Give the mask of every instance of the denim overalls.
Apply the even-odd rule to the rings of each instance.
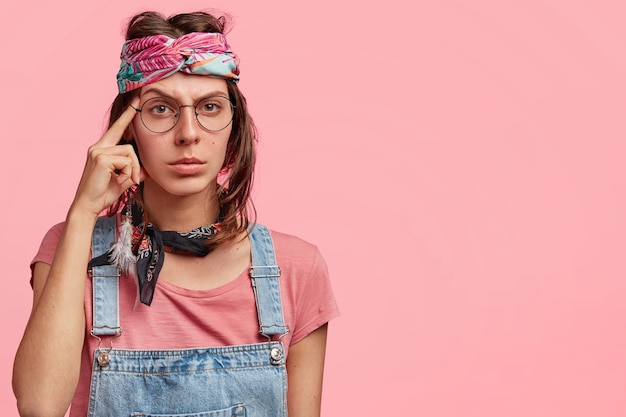
[[[287,385],[284,352],[280,337],[288,332],[283,316],[279,284],[280,269],[276,265],[273,242],[267,227],[256,224],[250,234],[252,262],[250,275],[254,291],[261,335],[268,337],[268,342],[247,345],[154,351],[128,350],[100,346],[96,351],[93,363],[88,417],[232,417],[287,417],[286,395]],[[91,332],[94,337],[120,337],[122,330],[119,325],[118,290],[118,269],[112,266],[92,267],[93,291],[93,326]],[[109,249],[116,236],[116,217],[100,217],[94,231],[92,247],[93,256],[97,256]]]

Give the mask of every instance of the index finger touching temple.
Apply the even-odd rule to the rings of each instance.
[[[137,113],[136,109],[140,100],[137,97],[125,110],[115,122],[111,126],[99,141],[100,144],[113,146],[119,143],[126,129],[130,124]]]

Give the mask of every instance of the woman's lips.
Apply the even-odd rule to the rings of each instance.
[[[184,158],[174,162],[170,164],[176,173],[183,175],[193,175],[198,173],[204,166],[204,162],[201,161],[195,158]]]

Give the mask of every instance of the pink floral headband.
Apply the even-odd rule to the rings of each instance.
[[[121,67],[117,75],[118,89],[120,94],[137,89],[141,87],[172,75],[179,71],[190,74],[197,74],[226,79],[236,83],[239,79],[239,60],[236,54],[231,51],[224,35],[216,33],[193,32],[174,39],[164,35],[155,35],[126,41],[123,46],[121,54]]]

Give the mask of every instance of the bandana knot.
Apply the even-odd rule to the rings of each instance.
[[[176,39],[163,35],[156,35],[128,40],[124,43],[120,57],[122,62],[117,76],[118,88],[120,94],[137,89],[141,87],[172,75],[178,71],[190,74],[206,75],[235,82],[239,79],[238,57],[230,48],[224,35],[217,33],[191,32]]]

